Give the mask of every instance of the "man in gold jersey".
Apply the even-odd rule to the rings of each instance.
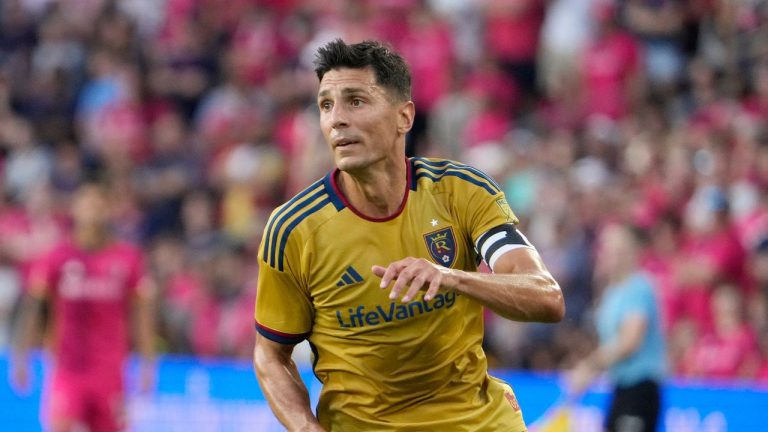
[[[412,125],[415,109],[410,99],[410,71],[401,57],[376,41],[349,44],[337,39],[318,49],[316,64],[321,129],[332,152],[337,168],[273,212],[265,229],[259,256],[260,268],[255,316],[257,330],[254,363],[259,383],[277,418],[291,431],[526,431],[516,397],[509,385],[488,375],[486,358],[482,348],[484,306],[511,320],[558,322],[565,312],[561,290],[525,237],[515,227],[517,221],[498,185],[483,173],[467,165],[447,160],[405,157],[405,138]],[[323,385],[315,414],[312,410],[307,390],[290,358],[295,344],[308,338],[314,353],[314,372]],[[494,274],[476,272],[479,261],[484,259]]]

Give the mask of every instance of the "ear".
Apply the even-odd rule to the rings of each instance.
[[[400,134],[405,135],[412,128],[414,120],[415,114],[415,106],[412,101],[402,102],[398,110],[398,116],[397,129]]]

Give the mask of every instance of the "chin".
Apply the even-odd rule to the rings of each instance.
[[[339,170],[347,172],[352,172],[367,168],[370,164],[369,161],[362,158],[352,157],[341,157],[336,160],[336,165]]]

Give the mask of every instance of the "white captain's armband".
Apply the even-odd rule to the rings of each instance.
[[[503,224],[489,230],[478,238],[475,245],[476,252],[481,256],[492,270],[497,259],[507,252],[514,249],[525,247],[535,249],[525,236],[512,224]]]

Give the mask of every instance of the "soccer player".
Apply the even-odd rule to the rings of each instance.
[[[104,186],[95,182],[82,184],[73,196],[71,210],[74,225],[72,238],[58,244],[32,267],[27,297],[22,306],[14,355],[12,377],[20,390],[29,386],[27,353],[38,332],[38,323],[46,300],[50,302],[53,326],[53,359],[52,372],[46,386],[46,413],[50,430],[54,432],[70,432],[85,427],[91,432],[111,432],[125,429],[124,385],[124,365],[129,349],[132,330],[142,359],[140,371],[141,389],[146,390],[152,382],[153,285],[145,274],[142,253],[137,247],[111,238],[109,230],[110,201]]]
[[[260,269],[255,316],[257,331],[254,360],[258,381],[277,418],[290,430],[374,431],[449,430],[520,432],[526,430],[518,401],[509,385],[488,375],[486,358],[482,348],[484,306],[512,320],[554,322],[561,320],[565,308],[561,291],[534,248],[515,227],[517,220],[496,183],[475,168],[447,160],[404,157],[405,137],[413,123],[415,107],[410,98],[410,72],[401,56],[373,40],[349,45],[337,39],[317,51],[316,70],[320,83],[317,101],[322,132],[332,152],[337,168],[274,211],[268,222],[259,252]],[[294,344],[308,338],[314,353],[314,372],[323,384],[316,415],[312,412],[307,391],[291,358]],[[495,274],[477,273],[477,265],[483,258]]]

